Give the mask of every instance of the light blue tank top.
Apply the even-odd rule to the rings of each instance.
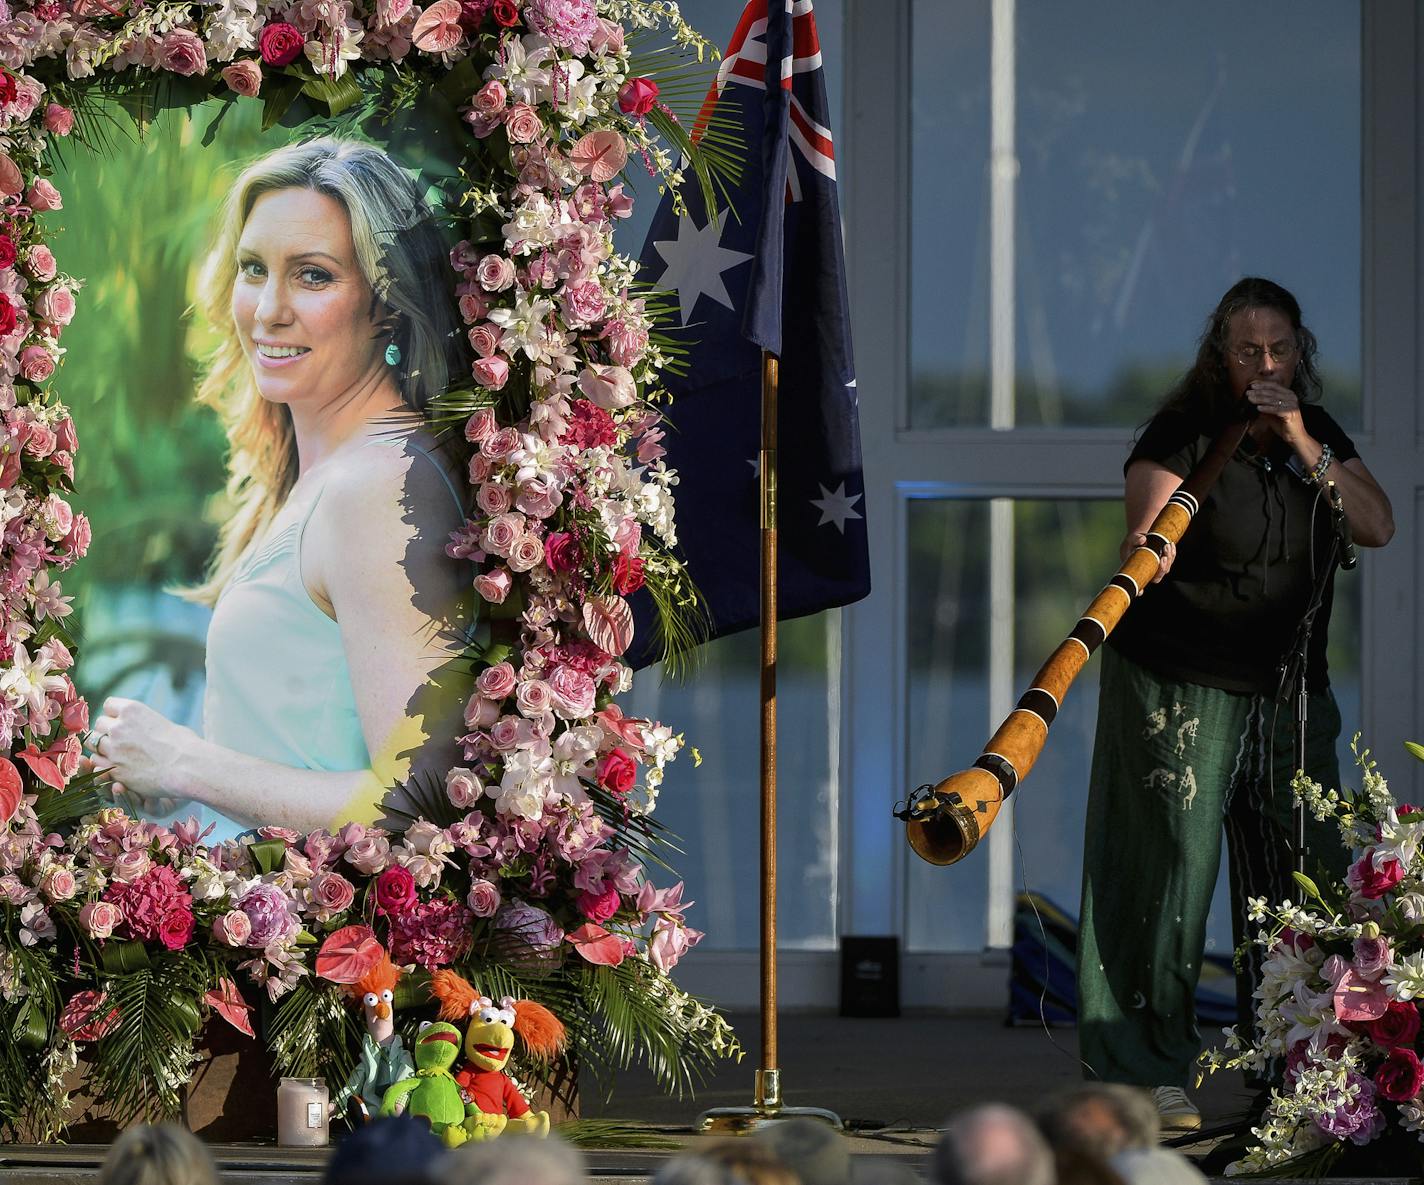
[[[313,603],[300,574],[303,534],[322,493],[323,481],[281,509],[264,539],[249,549],[217,600],[207,634],[203,735],[214,744],[285,766],[320,771],[356,771],[370,766],[338,623]],[[206,843],[215,844],[262,824],[262,820],[238,819],[197,803],[178,810],[177,817],[198,813],[203,827],[214,825]],[[440,462],[423,449],[411,446],[438,469],[463,518],[463,502]],[[363,444],[406,444],[404,437],[381,437]]]

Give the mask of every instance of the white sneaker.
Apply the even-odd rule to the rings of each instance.
[[[1150,1094],[1156,1106],[1164,1136],[1199,1130],[1202,1123],[1200,1111],[1188,1098],[1184,1089],[1176,1086],[1159,1086],[1151,1089]]]

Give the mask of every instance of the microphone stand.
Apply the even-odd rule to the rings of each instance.
[[[1316,568],[1311,596],[1297,628],[1295,637],[1280,666],[1280,679],[1276,698],[1278,702],[1290,698],[1293,704],[1294,726],[1294,768],[1297,774],[1306,768],[1306,735],[1308,716],[1308,685],[1307,676],[1309,647],[1315,619],[1330,586],[1337,563],[1346,568],[1354,567],[1342,554],[1341,533],[1333,520],[1323,562]],[[1293,847],[1296,872],[1306,873],[1305,805],[1297,798],[1293,810]],[[1321,493],[1332,515],[1344,515],[1336,484],[1330,481]]]

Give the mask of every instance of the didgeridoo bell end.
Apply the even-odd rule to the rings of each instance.
[[[994,821],[1002,802],[1002,791],[997,779],[984,769],[972,768],[953,775],[937,784],[932,791],[911,804],[907,821],[907,836],[912,849],[927,862],[942,866],[958,862],[976,847],[982,835]]]

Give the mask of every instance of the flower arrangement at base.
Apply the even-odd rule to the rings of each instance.
[[[1363,780],[1357,795],[1325,788],[1299,774],[1292,790],[1319,821],[1335,820],[1351,862],[1342,881],[1322,884],[1295,872],[1302,902],[1251,900],[1251,921],[1261,926],[1254,941],[1265,953],[1256,998],[1255,1037],[1227,1028],[1227,1047],[1202,1054],[1205,1070],[1241,1069],[1277,1079],[1246,1156],[1228,1168],[1228,1173],[1319,1174],[1345,1151],[1404,1133],[1424,1141],[1424,1079],[1419,1002],[1424,999],[1424,809],[1395,801],[1368,750],[1360,750],[1357,736],[1352,746]],[[1424,747],[1409,743],[1409,752],[1424,761]]]
[[[103,1094],[120,1115],[174,1113],[197,1056],[194,1038],[214,1016],[254,1035],[253,1008],[267,1013],[263,1032],[283,1072],[345,1080],[362,1036],[341,983],[321,973],[318,951],[343,927],[365,925],[404,969],[402,1010],[424,1004],[429,973],[452,968],[491,998],[537,999],[566,1024],[572,1058],[597,1069],[642,1059],[669,1089],[688,1085],[717,1058],[740,1053],[722,1018],[678,990],[667,974],[701,935],[687,926],[681,884],[658,888],[647,873],[669,845],[650,817],[665,770],[684,745],[671,726],[625,715],[615,700],[631,686],[632,594],[646,588],[671,660],[695,640],[699,601],[675,555],[674,473],[663,462],[659,375],[680,353],[657,329],[665,298],[638,284],[635,264],[614,249],[613,225],[632,211],[620,174],[632,163],[676,191],[687,167],[706,193],[738,168],[740,147],[715,114],[688,134],[709,80],[697,64],[709,48],[667,0],[165,0],[20,0],[0,7],[0,1034],[0,1129],[49,1137],[64,1126],[64,1085],[84,1045]],[[80,283],[62,273],[45,242],[44,215],[64,204],[49,176],[49,141],[68,135],[97,152],[115,99],[141,123],[158,105],[218,99],[264,104],[264,124],[318,117],[326,132],[442,105],[463,136],[458,178],[438,181],[456,230],[450,277],[473,357],[469,375],[436,400],[430,426],[465,443],[473,511],[446,551],[471,566],[485,630],[470,646],[461,761],[440,784],[405,788],[420,805],[399,827],[350,826],[302,835],[276,828],[210,848],[195,826],[153,827],[109,805],[80,759],[89,710],[68,675],[76,648],[59,576],[89,548],[90,525],[70,504],[77,433],[54,384]]]

